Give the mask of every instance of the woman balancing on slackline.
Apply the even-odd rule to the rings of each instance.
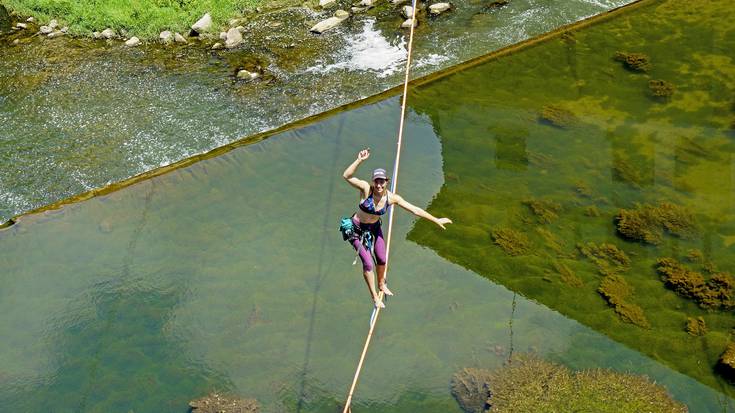
[[[385,295],[392,296],[393,294],[388,288],[385,280],[386,260],[386,246],[381,227],[381,216],[387,212],[389,206],[396,204],[417,216],[430,220],[445,230],[445,224],[453,222],[447,218],[437,218],[420,208],[413,205],[405,200],[398,194],[390,193],[387,188],[388,178],[384,169],[377,169],[373,171],[371,184],[353,176],[360,164],[370,156],[369,149],[364,149],[358,153],[357,159],[344,171],[343,176],[346,181],[360,192],[360,201],[357,212],[350,218],[343,218],[340,229],[344,239],[350,242],[357,252],[362,262],[364,277],[375,305],[381,308],[385,308],[376,291],[373,273],[373,263],[370,247],[372,243],[377,264],[377,273],[378,287]]]

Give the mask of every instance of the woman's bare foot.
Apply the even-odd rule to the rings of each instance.
[[[375,299],[374,297],[374,303],[375,307],[380,308],[384,308],[386,307],[383,301],[376,297]]]
[[[387,286],[387,282],[386,284],[382,284],[379,288],[386,296],[392,296],[394,295]]]

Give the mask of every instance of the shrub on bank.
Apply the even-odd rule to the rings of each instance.
[[[39,22],[44,23],[55,18],[67,25],[71,33],[90,36],[93,31],[100,31],[108,27],[118,31],[123,29],[142,38],[156,38],[161,31],[166,30],[184,32],[205,13],[209,12],[216,28],[225,24],[227,20],[253,10],[258,6],[267,7],[276,7],[280,4],[288,4],[289,0],[1,0],[8,9],[22,15],[35,17]]]

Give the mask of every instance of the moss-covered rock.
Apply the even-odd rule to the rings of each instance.
[[[701,316],[696,318],[692,317],[688,317],[686,322],[685,331],[689,334],[693,336],[703,336],[707,333],[707,329],[705,321]]]
[[[660,258],[656,264],[656,268],[666,286],[681,296],[692,299],[697,302],[699,306],[705,309],[718,309],[727,310],[735,308],[735,280],[727,273],[721,272],[713,274],[708,281],[700,272],[687,269],[684,265],[672,258]]]
[[[523,204],[527,206],[535,215],[540,223],[550,223],[558,218],[558,214],[562,208],[560,204],[554,201],[538,199],[528,199],[523,201]]]
[[[673,399],[665,388],[650,381],[647,377],[621,373],[605,369],[598,369],[579,371],[571,371],[565,367],[545,361],[533,355],[520,355],[503,367],[491,372],[490,377],[486,379],[490,394],[490,413],[530,412],[584,412],[607,413],[688,413],[687,407]]]
[[[489,386],[491,375],[490,371],[482,369],[468,368],[464,368],[453,375],[451,382],[451,393],[460,406],[465,412],[472,413],[482,413],[486,411],[489,406],[488,401],[490,394]]]
[[[530,244],[527,236],[515,230],[508,228],[499,228],[493,230],[491,234],[494,243],[504,250],[508,254],[512,256],[522,255],[528,253]]]
[[[648,81],[649,90],[652,96],[658,98],[667,98],[671,96],[675,91],[675,87],[672,83],[662,80],[657,80],[653,79]]]
[[[542,108],[539,116],[540,122],[560,128],[568,128],[578,121],[577,120],[576,116],[570,111],[554,105],[547,105]]]
[[[656,245],[662,242],[664,232],[683,238],[690,238],[696,236],[698,228],[693,214],[686,208],[663,201],[659,206],[647,205],[638,205],[633,209],[620,209],[615,219],[618,233],[626,238]]]
[[[614,59],[623,63],[624,67],[632,71],[637,72],[646,72],[650,70],[652,66],[650,60],[648,56],[642,53],[631,53],[619,51],[614,54]]]
[[[646,329],[650,328],[650,323],[645,316],[641,307],[635,304],[630,303],[629,299],[633,294],[633,290],[623,277],[617,274],[614,274],[605,276],[597,290],[620,317],[623,321]]]
[[[213,392],[207,396],[188,402],[191,408],[193,413],[257,413],[260,409],[257,401],[253,399],[243,399],[236,397],[226,396]]]

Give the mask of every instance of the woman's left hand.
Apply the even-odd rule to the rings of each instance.
[[[436,222],[442,229],[446,229],[445,224],[448,224],[453,222],[448,218],[438,218]]]

